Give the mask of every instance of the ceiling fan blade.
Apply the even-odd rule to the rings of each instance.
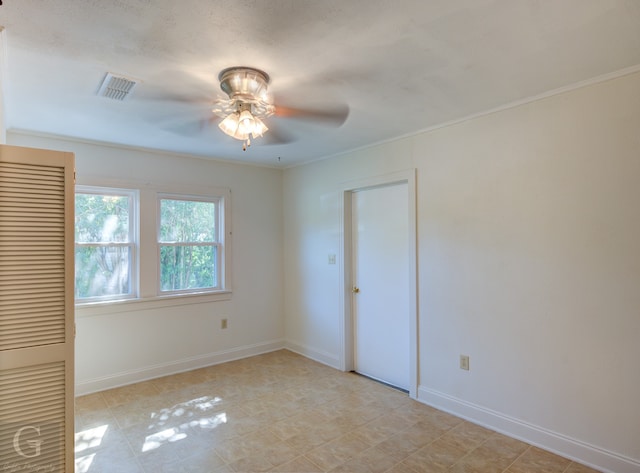
[[[326,107],[314,109],[304,109],[281,106],[276,106],[275,111],[275,116],[282,118],[288,118],[308,120],[331,126],[339,127],[345,122],[349,114],[349,107],[346,105],[339,105],[337,106]]]
[[[217,125],[219,118],[210,113],[206,114],[200,113],[179,113],[174,115],[161,117],[157,115],[150,119],[150,123],[165,131],[178,135],[189,137],[196,137],[208,132]]]
[[[283,130],[282,127],[277,127],[272,121],[266,125],[270,128],[265,133],[263,137],[259,138],[262,143],[266,145],[281,145],[291,143],[297,140],[293,135]]]
[[[135,94],[131,98],[132,101],[138,101],[153,102],[168,105],[176,104],[185,105],[195,105],[204,103],[213,102],[209,97],[203,96],[196,94],[180,93],[171,91],[159,90],[146,90]]]
[[[191,120],[180,123],[164,126],[162,128],[172,133],[188,137],[195,137],[210,129],[212,125],[212,120],[208,119],[200,119],[196,120]]]
[[[200,76],[180,70],[174,69],[166,69],[149,74],[134,90],[131,98],[139,100],[161,100],[179,102],[187,104],[194,104],[207,103],[217,96],[223,96],[222,91],[212,82],[205,80]]]

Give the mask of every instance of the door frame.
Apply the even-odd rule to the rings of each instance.
[[[342,186],[342,220],[341,224],[342,248],[341,267],[342,281],[340,294],[341,304],[341,316],[340,331],[341,341],[340,368],[344,371],[351,371],[355,368],[354,351],[354,329],[353,296],[351,291],[353,270],[352,249],[353,240],[352,229],[353,218],[352,213],[352,196],[354,192],[366,190],[372,188],[398,184],[407,184],[408,197],[407,208],[409,218],[408,225],[408,240],[409,255],[408,259],[409,293],[409,329],[410,339],[409,343],[410,361],[409,396],[417,400],[419,362],[418,321],[417,260],[416,169],[408,170],[346,182]]]

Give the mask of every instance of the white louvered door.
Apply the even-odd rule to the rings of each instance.
[[[0,146],[0,467],[13,471],[41,471],[67,473],[74,471],[74,372],[73,368],[74,346],[74,158],[74,154],[9,146]]]

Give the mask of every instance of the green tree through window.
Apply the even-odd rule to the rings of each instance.
[[[220,264],[219,211],[220,203],[218,199],[205,201],[194,198],[178,198],[173,196],[159,198],[160,221],[159,230],[160,271],[160,289],[164,292],[169,292],[199,289],[220,289]]]
[[[230,239],[224,239],[231,234],[224,229],[229,223],[230,190],[216,187],[192,188],[176,185],[157,187],[153,185],[119,188],[84,184],[76,186],[75,203],[75,303],[81,305],[102,302],[131,300],[150,301],[158,297],[174,296],[181,297],[193,295],[221,300],[229,298],[231,288],[228,278]]]
[[[75,194],[75,298],[81,300],[119,298],[132,295],[131,270],[133,266],[134,248],[132,226],[133,192],[114,189],[105,189],[101,192],[88,189]]]

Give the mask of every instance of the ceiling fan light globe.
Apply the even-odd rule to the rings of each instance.
[[[239,126],[236,132],[233,136],[233,138],[243,141],[246,141],[249,137],[249,133],[242,131]]]
[[[262,120],[257,117],[255,117],[255,122],[254,127],[252,133],[253,138],[262,137],[265,132],[268,131],[268,127],[266,126]]]
[[[255,118],[249,110],[243,110],[240,114],[239,118],[239,122],[238,129],[243,133],[249,134],[253,132],[255,125]]]
[[[218,124],[219,128],[226,134],[233,137],[236,133],[238,129],[239,125],[239,121],[240,115],[236,112],[235,112],[228,115],[223,121]]]
[[[243,123],[248,126],[253,124],[255,119],[251,112],[248,110],[244,110],[240,113],[239,118],[240,122]]]

